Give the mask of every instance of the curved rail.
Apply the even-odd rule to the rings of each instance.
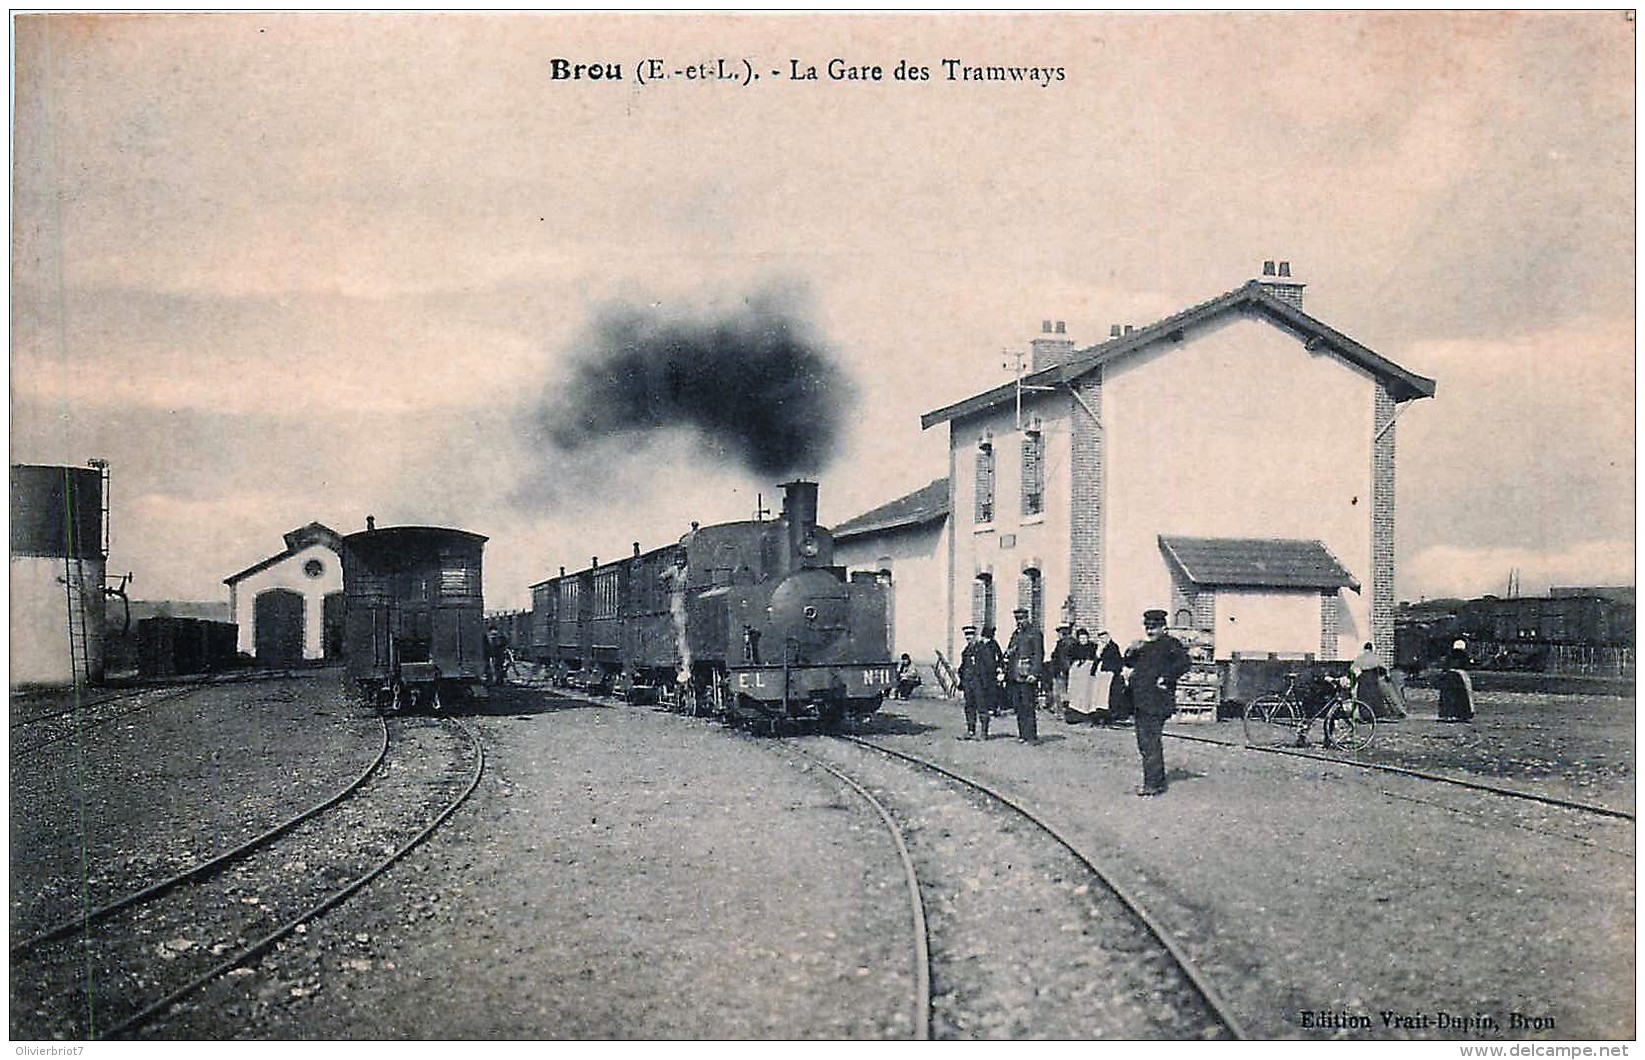
[[[62,732],[22,747],[12,748],[12,757],[27,755],[63,740],[166,703],[181,699],[197,691],[199,686],[189,686],[171,690],[124,710],[117,710],[70,727]],[[88,705],[82,705],[82,709],[99,706],[127,697],[110,697]],[[71,712],[73,708],[55,715],[34,719],[31,724],[56,718]]]
[[[917,873],[900,827],[883,804],[861,784],[836,768],[800,748],[795,749],[847,786],[872,807],[885,825],[896,847],[909,889],[913,936],[915,944],[915,988],[914,1039],[920,1041],[930,1041],[932,1034],[932,1011],[929,933]]]
[[[72,702],[68,705],[55,710],[46,711],[30,717],[18,719],[11,723],[14,730],[54,719],[78,710],[92,709],[119,700],[134,698],[148,692],[162,692],[161,686],[132,689],[90,700]]]
[[[209,686],[269,680],[289,679],[295,675],[293,671],[258,671],[253,673],[215,674],[207,677],[159,683],[131,688],[94,699],[72,702],[68,706],[19,719],[11,724],[14,730],[54,719],[78,710],[91,709],[122,700],[134,698],[149,693],[170,693],[156,696],[156,702],[167,701],[171,698]]]
[[[55,925],[12,946],[10,952],[13,959],[25,955],[41,945],[63,938],[130,906],[157,896],[183,883],[204,878],[255,851],[304,822],[330,808],[357,790],[380,766],[387,752],[388,736],[386,721],[378,717],[381,739],[376,755],[363,771],[341,789],[323,801],[304,810],[240,845],[140,890]]]
[[[1083,852],[1052,825],[1010,797],[981,782],[952,771],[941,765],[912,754],[887,748],[856,736],[842,735],[837,738],[910,763],[943,776],[985,795],[1012,810],[1055,840],[1094,876],[1134,915],[1147,931],[1169,954],[1185,978],[1200,996],[1215,1019],[1237,1040],[1245,1040],[1248,1036],[1220,996],[1199,973],[1187,955],[1145,909],[1139,901],[1101,869]]]
[[[1254,746],[1176,732],[1166,732],[1167,737],[1233,749],[1254,751],[1359,768],[1452,785],[1506,797],[1516,798],[1593,814],[1634,821],[1635,813],[1605,806],[1523,791],[1406,767],[1305,753],[1292,748]]]
[[[97,1037],[102,1040],[117,1037],[147,1022],[205,984],[266,952],[301,925],[322,915],[350,897],[410,852],[447,820],[471,795],[482,779],[485,763],[484,746],[474,732],[455,717],[446,716],[443,720],[450,721],[467,739],[475,753],[475,765],[466,786],[431,822],[368,871],[300,914],[217,964]]]

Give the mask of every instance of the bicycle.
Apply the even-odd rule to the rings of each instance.
[[[1370,706],[1352,697],[1347,677],[1320,677],[1331,688],[1327,694],[1315,696],[1316,706],[1309,707],[1304,693],[1307,686],[1299,687],[1299,673],[1287,673],[1287,685],[1280,693],[1265,693],[1252,700],[1242,713],[1247,746],[1273,746],[1280,743],[1306,748],[1308,731],[1317,719],[1323,722],[1323,746],[1328,749],[1342,748],[1357,752],[1370,744],[1375,732],[1375,712]]]

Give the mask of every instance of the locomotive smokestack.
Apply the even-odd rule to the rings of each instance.
[[[811,538],[817,522],[818,483],[796,480],[785,484],[782,517],[786,522],[791,548],[798,552],[803,542]]]

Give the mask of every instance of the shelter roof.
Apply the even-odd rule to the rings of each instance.
[[[1159,542],[1166,554],[1191,582],[1197,585],[1212,586],[1302,589],[1334,589],[1346,586],[1358,593],[1361,584],[1343,566],[1322,542],[1316,540],[1182,537],[1160,535]]]

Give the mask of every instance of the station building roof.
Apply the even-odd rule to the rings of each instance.
[[[1192,332],[1234,312],[1260,316],[1303,339],[1310,350],[1322,348],[1365,370],[1386,384],[1396,403],[1434,395],[1436,382],[1411,372],[1270,292],[1255,278],[1240,287],[1155,322],[1071,354],[1065,361],[1022,377],[1022,385],[1053,386],[1069,384],[1101,366],[1159,341],[1181,342]],[[921,416],[922,430],[1016,400],[1017,382],[1013,381]]]
[[[950,508],[949,480],[945,477],[935,480],[920,489],[882,505],[833,527],[831,532],[835,542],[885,531],[925,525],[947,518]]]

